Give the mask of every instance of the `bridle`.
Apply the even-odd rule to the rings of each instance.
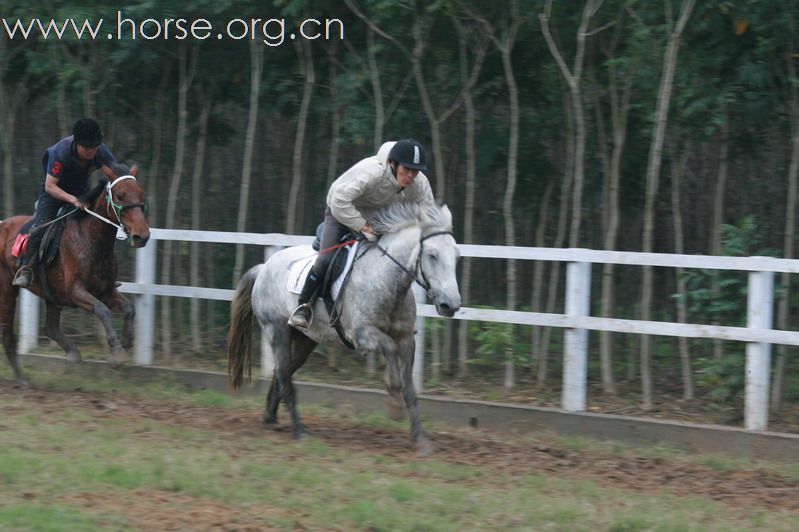
[[[374,244],[382,253],[390,259],[402,270],[407,274],[426,291],[428,296],[432,299],[431,286],[425,274],[422,264],[422,258],[424,254],[424,242],[433,237],[443,235],[447,235],[454,236],[452,231],[444,230],[430,233],[420,238],[420,249],[418,254],[414,271],[410,270],[401,263],[384,248],[377,243]]]
[[[107,183],[105,189],[106,189],[107,211],[110,215],[112,211],[116,217],[118,223],[97,213],[88,208],[83,210],[88,213],[104,222],[117,228],[117,233],[116,238],[119,240],[126,240],[127,231],[122,222],[121,217],[124,210],[139,207],[144,213],[148,212],[146,203],[137,203],[121,205],[114,202],[112,191],[114,186],[121,181],[130,179],[137,180],[133,175],[124,175],[117,178],[112,182]]]

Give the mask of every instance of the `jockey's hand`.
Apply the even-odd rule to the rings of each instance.
[[[374,230],[370,225],[366,224],[360,230],[364,237],[371,242],[375,242],[378,237]]]
[[[72,199],[71,203],[75,208],[80,209],[84,209],[88,206],[82,202],[78,197],[73,196],[73,201]]]

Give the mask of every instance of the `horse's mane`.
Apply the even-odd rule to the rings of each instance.
[[[93,188],[81,196],[80,198],[82,202],[88,205],[93,205],[101,194],[105,188],[108,182],[107,178],[104,175]]]
[[[452,230],[452,218],[448,207],[431,204],[423,207],[415,203],[398,202],[378,210],[373,217],[371,224],[378,234],[393,233],[410,226],[420,226],[424,228],[434,227],[443,230]]]
[[[98,183],[90,190],[79,198],[88,205],[93,205],[102,193],[109,182],[107,177],[104,175],[98,179]],[[116,176],[121,176],[130,175],[130,167],[122,163],[115,162],[109,164],[109,166]]]

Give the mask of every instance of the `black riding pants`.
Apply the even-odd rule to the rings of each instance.
[[[44,234],[45,230],[33,231],[37,228],[55,219],[59,209],[68,204],[54,198],[47,194],[41,194],[37,201],[35,212],[31,220],[25,223],[20,229],[20,233],[30,235],[26,248],[21,261],[24,264],[29,264],[31,260],[35,255],[38,250],[39,244]]]
[[[320,240],[320,250],[311,271],[308,276],[299,299],[300,304],[308,303],[311,299],[315,297],[320,282],[324,277],[327,270],[335,254],[335,249],[328,249],[340,243],[342,237],[351,231],[348,227],[340,223],[331,213],[328,207],[325,212],[324,223]]]
[[[332,215],[328,207],[325,212],[324,224],[320,240],[320,251],[314,264],[313,271],[320,280],[323,277],[335,254],[335,250],[324,251],[340,243],[343,236],[351,231],[348,227],[342,224],[337,220]]]

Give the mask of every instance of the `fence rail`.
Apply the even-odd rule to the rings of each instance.
[[[743,341],[747,343],[744,426],[750,430],[765,430],[767,426],[771,344],[799,345],[799,332],[773,329],[774,273],[799,273],[799,260],[764,257],[728,257],[608,251],[573,248],[520,247],[464,244],[459,246],[462,257],[567,262],[565,314],[558,314],[463,307],[454,319],[485,321],[564,328],[564,366],[561,405],[566,411],[584,411],[586,406],[588,330]],[[741,327],[607,318],[590,316],[591,268],[592,263],[646,266],[748,271],[747,327]],[[277,234],[238,233],[186,230],[151,229],[151,243],[136,252],[135,281],[122,283],[121,291],[134,295],[137,310],[135,332],[135,359],[138,364],[152,364],[155,321],[154,296],[183,297],[230,301],[235,291],[228,289],[168,285],[160,285],[155,282],[157,242],[165,240],[265,246],[265,258],[283,247],[310,243],[314,237]],[[37,344],[38,305],[30,292],[24,291],[20,321],[20,352],[28,352]],[[420,392],[423,387],[423,338],[417,338],[417,349],[414,367],[414,383]],[[437,316],[433,305],[425,304],[423,291],[416,289],[418,319]],[[273,361],[268,344],[262,342],[262,369],[271,373]],[[418,334],[423,334],[425,328],[419,324]]]

